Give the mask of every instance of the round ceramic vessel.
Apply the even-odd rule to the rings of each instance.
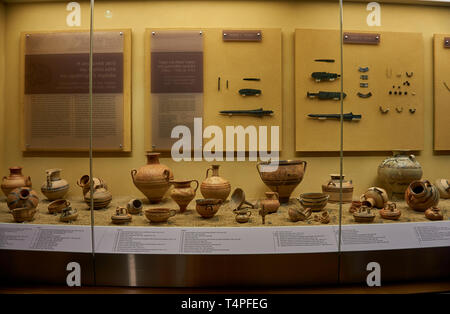
[[[46,196],[49,201],[51,201],[64,198],[69,189],[69,183],[65,180],[60,178],[61,169],[50,169],[46,170],[47,178],[46,183],[45,181],[41,187],[41,192]]]
[[[436,187],[427,180],[418,180],[410,183],[408,187],[405,192],[405,200],[409,207],[416,211],[422,212],[429,208],[433,207],[438,205],[439,201],[439,193]]]
[[[78,213],[76,209],[73,209],[70,207],[64,209],[60,217],[60,221],[65,222],[69,222],[77,220],[78,216]]]
[[[15,221],[16,222],[21,223],[27,221],[32,221],[34,218],[35,213],[37,212],[36,208],[22,207],[18,208],[14,208],[11,212]]]
[[[157,223],[165,222],[171,217],[175,215],[176,215],[176,210],[167,208],[152,208],[145,210],[144,213],[146,217],[150,222]]]
[[[10,173],[8,177],[4,176],[2,180],[1,187],[2,190],[6,197],[15,189],[21,187],[32,187],[31,178],[28,176],[26,177],[22,175],[22,167],[10,167],[9,169]]]
[[[423,172],[420,164],[412,154],[408,154],[407,151],[394,151],[393,156],[385,159],[378,167],[378,175],[385,184],[388,190],[393,193],[393,197],[398,197],[399,193],[401,198],[411,182],[417,180],[421,180]]]
[[[39,200],[36,192],[30,188],[26,187],[21,187],[15,189],[8,194],[7,200],[7,204],[10,210],[17,208],[21,208],[25,207],[32,208],[36,208],[38,204]]]
[[[77,185],[81,187],[83,196],[86,195],[87,192],[90,191],[90,179],[89,175],[84,175],[77,181]],[[93,182],[93,189],[95,189],[98,187],[102,187],[106,189],[108,189],[106,182],[102,179],[94,177],[92,180]]]
[[[131,199],[127,204],[127,209],[130,214],[140,214],[143,208],[143,202],[139,199]]]
[[[171,198],[177,203],[180,209],[180,212],[184,212],[187,208],[188,204],[193,200],[196,194],[199,184],[197,180],[173,180],[169,183],[173,184],[173,188],[170,193]],[[191,185],[193,181],[197,184],[193,189]]]
[[[273,213],[277,212],[278,208],[280,207],[279,196],[277,192],[265,192],[266,198],[267,199],[262,200],[261,203],[268,211],[268,213]]]
[[[271,165],[270,162],[259,162],[257,165],[258,172],[263,182],[273,191],[278,193],[280,203],[288,203],[290,196],[294,190],[301,182],[304,176],[306,170],[307,162],[299,160],[285,160],[278,162],[278,165]]]
[[[353,214],[355,222],[364,223],[370,223],[374,220],[375,216],[375,214],[371,213],[370,208],[365,206],[361,206],[359,210]]]
[[[330,174],[331,179],[322,185],[322,192],[329,195],[328,201],[331,203],[339,203],[340,199],[340,190],[341,185],[340,182],[341,178],[340,174]],[[342,175],[342,203],[348,203],[352,202],[354,188],[351,180],[344,180],[345,175]]]
[[[207,169],[206,176],[205,180],[201,183],[200,188],[201,193],[205,199],[219,199],[224,202],[228,197],[231,191],[231,186],[229,181],[219,176],[219,165],[212,165],[212,167]],[[212,171],[212,175],[208,178],[209,171]]]
[[[222,200],[220,199],[197,199],[196,202],[196,210],[201,217],[206,218],[211,218],[217,213],[219,209],[222,204]]]
[[[306,208],[310,208],[313,211],[321,211],[326,206],[328,201],[329,195],[322,193],[303,193],[305,194],[301,194],[299,199],[298,200],[302,207],[306,209]]]
[[[64,199],[57,199],[59,200],[52,201],[48,206],[48,210],[50,214],[61,213],[62,213],[64,209],[70,206],[70,202]]]
[[[378,187],[371,187],[360,197],[360,201],[365,205],[376,208],[380,209],[384,208],[385,205],[388,200],[388,196],[387,192],[383,189]]]
[[[240,213],[236,214],[235,219],[238,223],[244,223],[248,222],[250,217],[252,213],[249,211],[245,212],[247,213]]]
[[[440,198],[442,198],[446,199],[450,198],[450,184],[447,179],[438,179],[435,181],[435,185],[439,192]]]
[[[384,219],[393,220],[397,220],[399,219],[401,215],[401,212],[398,208],[397,210],[396,204],[391,202],[387,202],[384,208],[380,210],[380,216]]]
[[[112,199],[112,195],[111,194],[108,190],[100,186],[97,186],[93,192],[93,202],[94,210],[102,209],[108,207]],[[90,190],[85,194],[84,198],[86,203],[90,206],[91,202]]]
[[[162,202],[161,201],[170,186],[169,180],[173,180],[173,174],[169,167],[160,163],[159,160],[160,153],[147,153],[147,164],[141,167],[137,170],[135,169],[131,170],[131,176],[134,184],[148,199],[151,204]]]

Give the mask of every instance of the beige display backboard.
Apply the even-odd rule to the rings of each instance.
[[[434,149],[438,151],[450,151],[450,34],[435,34],[434,37]],[[448,47],[443,46],[446,38],[449,42]]]
[[[200,29],[203,37],[204,71],[203,109],[203,128],[212,125],[217,126],[222,130],[224,138],[223,143],[225,148],[226,126],[254,126],[258,131],[260,126],[267,126],[268,132],[267,149],[271,148],[270,131],[271,126],[279,126],[279,150],[281,150],[282,102],[282,90],[281,29],[258,29],[262,35],[261,41],[223,41],[223,31],[231,28],[211,29]],[[151,46],[151,33],[163,29],[147,29],[145,42],[146,70],[145,78],[146,82],[146,111],[145,115],[146,133],[145,141],[147,150],[159,150],[151,146],[151,135],[152,129],[150,124],[152,107],[150,90],[151,82],[151,60],[150,56]],[[218,114],[222,110],[246,110],[260,108],[275,112],[272,116],[257,117],[249,116],[230,116]],[[260,89],[263,93],[259,96],[241,96],[238,91],[245,88]],[[260,78],[260,81],[244,81],[243,78]],[[248,152],[248,136],[246,142],[246,149]],[[204,145],[210,139],[204,139]],[[219,88],[219,76],[220,78],[220,91]]]
[[[361,121],[344,121],[344,151],[380,151],[403,150],[422,150],[424,143],[424,65],[423,38],[421,33],[376,32],[380,35],[380,44],[344,44],[343,50],[344,68],[344,92],[347,96],[344,100],[344,113],[362,114]],[[296,152],[331,152],[340,150],[340,120],[317,120],[309,118],[307,114],[340,114],[340,101],[312,99],[307,97],[307,92],[330,91],[340,92],[340,79],[330,82],[315,82],[311,76],[312,72],[330,72],[340,74],[340,35],[338,30],[299,29],[295,30],[295,90]],[[335,63],[315,62],[314,59],[335,59]],[[368,98],[360,98],[357,93],[366,94],[371,92],[372,96]],[[370,69],[366,72],[359,72],[360,67]],[[360,87],[360,83],[369,83],[367,88]],[[360,75],[368,75],[368,80],[362,80]],[[369,33],[348,30],[353,33]]]
[[[22,32],[21,37],[21,97],[22,151],[89,151],[89,56],[90,36],[88,31],[50,31],[48,32]],[[93,41],[93,88],[93,151],[108,151],[127,152],[131,151],[131,30],[127,29],[95,31]]]

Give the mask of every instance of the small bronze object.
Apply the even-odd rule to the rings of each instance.
[[[413,114],[416,112],[416,109],[414,108],[410,108],[409,111],[412,115]]]
[[[382,108],[382,106],[380,106],[379,109],[381,112],[381,113],[385,114],[389,112],[390,109],[389,108],[385,109]]]
[[[403,107],[396,107],[396,111],[399,113],[401,113],[403,111]]]
[[[369,71],[369,67],[359,67],[358,71],[361,72],[368,72]]]
[[[262,220],[262,224],[265,224],[265,217],[268,213],[268,208],[267,210],[263,204],[262,207],[259,211],[260,216],[261,214]]]
[[[413,76],[413,72],[410,73],[406,72],[406,76],[408,77],[412,77]]]

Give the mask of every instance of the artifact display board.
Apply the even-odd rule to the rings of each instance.
[[[23,135],[22,140],[23,151],[86,151],[89,147],[89,61],[90,35],[88,31],[62,32],[30,32],[22,33],[21,44],[22,57],[21,72],[21,81],[23,113],[22,124]],[[93,45],[93,148],[97,151],[131,151],[131,31],[127,30],[95,31]]]
[[[450,138],[449,134],[450,118],[450,48],[450,34],[435,34],[434,37],[434,149],[450,151]]]
[[[281,29],[240,30],[220,29],[202,29],[200,30],[176,30],[179,32],[200,34],[203,39],[203,108],[198,117],[203,117],[203,129],[210,125],[219,127],[223,134],[225,143],[226,126],[254,126],[256,132],[260,132],[259,126],[267,126],[267,144],[269,151],[271,146],[271,126],[282,126],[281,52]],[[156,67],[152,64],[156,33],[168,30],[156,29],[147,29],[146,34],[146,76],[147,121],[157,122],[161,127],[174,124],[169,115],[163,118],[158,116],[159,120],[155,120],[155,113],[156,99],[154,95],[154,79],[162,77],[154,74]],[[148,150],[156,150],[161,151],[170,150],[171,144],[174,140],[169,137],[164,144],[153,132],[159,128],[152,126],[147,126],[146,146]],[[183,113],[180,107],[187,105],[185,101],[177,100],[171,108],[175,110],[174,114]],[[227,149],[224,143],[224,147],[215,147],[211,150],[219,151]],[[178,96],[183,95],[183,90],[179,89],[174,91]],[[178,47],[180,43],[175,41],[172,46]],[[182,123],[188,127],[194,123]],[[183,116],[184,121],[192,116]],[[247,140],[245,150],[249,148]],[[195,133],[191,128],[191,136]],[[281,144],[281,130],[279,136]],[[245,112],[232,112],[236,110]],[[205,138],[204,143],[209,141]]]
[[[389,32],[365,33],[353,32],[344,32],[343,56],[344,60],[344,113],[349,120],[344,119],[344,151],[352,151],[422,150],[424,143],[424,64],[423,39],[421,33],[401,33]],[[340,108],[340,38],[338,30],[297,29],[295,33],[295,69],[296,151],[340,151],[340,117],[324,119],[312,119],[309,114],[340,114]]]

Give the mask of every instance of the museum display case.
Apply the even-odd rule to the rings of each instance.
[[[357,283],[364,285],[396,281],[445,279],[450,277],[450,147],[448,133],[450,93],[450,7],[446,1],[369,2],[334,1],[91,1],[72,2],[6,1],[0,4],[0,167],[2,174],[0,205],[0,277],[3,282],[46,284],[176,287],[247,286],[290,286]]]

